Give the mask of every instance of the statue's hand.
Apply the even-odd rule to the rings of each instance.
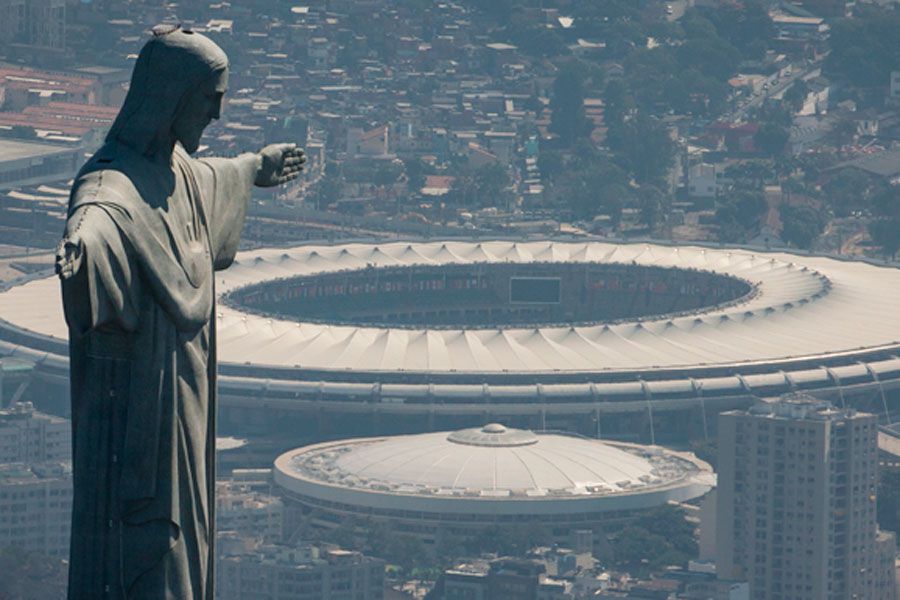
[[[55,263],[55,269],[60,278],[65,280],[77,273],[81,265],[83,253],[82,252],[82,243],[80,237],[65,237],[59,244],[56,252]]]
[[[259,169],[255,181],[255,185],[262,187],[276,186],[287,182],[297,177],[302,170],[302,166],[306,161],[304,153],[294,144],[273,144],[265,147],[259,153],[261,160]]]

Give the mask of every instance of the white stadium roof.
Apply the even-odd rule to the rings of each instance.
[[[699,496],[715,485],[710,466],[692,456],[657,447],[606,442],[567,435],[510,429],[496,423],[478,429],[327,442],[284,453],[275,463],[276,482],[292,493],[321,500],[375,508],[479,513],[500,511],[553,513],[576,509],[572,501],[581,501],[583,509],[596,511],[643,507]],[[533,506],[538,502],[545,504],[540,510]]]
[[[268,280],[379,266],[404,266],[517,262],[598,262],[701,269],[738,277],[756,285],[757,292],[742,302],[689,315],[604,325],[453,329],[391,328],[296,322],[253,314],[222,304],[218,306],[219,357],[221,362],[337,372],[377,372],[502,374],[507,373],[607,373],[751,363],[777,363],[895,347],[900,339],[900,315],[895,306],[900,293],[900,270],[865,263],[785,253],[654,244],[619,244],[594,241],[580,242],[438,241],[324,246],[307,245],[288,249],[264,249],[241,253],[233,267],[216,275],[220,294]],[[62,340],[67,336],[55,277],[32,281],[0,293],[0,314],[16,328]]]

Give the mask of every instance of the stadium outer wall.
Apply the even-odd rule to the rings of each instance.
[[[220,365],[219,391],[221,428],[249,433],[284,430],[297,435],[324,438],[351,435],[373,435],[459,428],[497,420],[516,427],[540,430],[561,429],[592,436],[653,442],[711,436],[718,411],[750,405],[756,398],[804,390],[843,405],[852,405],[891,420],[900,396],[900,360],[893,311],[885,310],[883,343],[835,351],[758,360],[601,370],[502,372],[429,372],[307,368],[228,361]],[[6,320],[0,322],[0,354],[35,364],[31,393],[48,399],[41,403],[67,406],[68,350],[64,337],[47,333],[32,325]],[[728,256],[743,254],[796,264],[812,263],[842,291],[844,273],[865,270],[900,291],[897,269],[824,257],[730,249]],[[854,318],[854,311],[873,312],[873,306],[841,305],[835,318]],[[452,244],[478,244],[474,242],[416,242],[417,247],[458,248]],[[651,245],[654,251],[688,251],[686,246]],[[583,242],[545,241],[527,244],[572,245]],[[713,255],[727,250],[690,246]],[[849,290],[865,287],[868,275],[863,276]],[[611,244],[629,251],[644,244]],[[868,289],[867,293],[879,298],[890,292]],[[290,249],[301,253],[309,246]],[[392,245],[382,244],[382,254]],[[58,294],[49,300],[58,304]]]

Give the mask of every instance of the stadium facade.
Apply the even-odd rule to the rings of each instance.
[[[221,417],[223,423],[263,429],[278,424],[338,435],[370,435],[460,428],[496,421],[527,429],[565,429],[595,436],[661,441],[677,435],[708,436],[719,411],[747,406],[757,398],[804,390],[890,418],[900,384],[900,314],[895,310],[900,291],[900,269],[821,256],[699,246],[554,240],[522,242],[470,240],[312,245],[244,251],[231,269],[217,274]],[[55,277],[41,277],[0,292],[0,352],[37,363],[33,376],[53,394],[65,389],[68,368],[66,334]]]
[[[566,541],[576,531],[601,531],[612,524],[620,524],[652,508],[672,502],[684,502],[702,496],[716,485],[711,467],[690,454],[634,444],[606,442],[558,433],[535,433],[494,424],[456,431],[347,440],[316,444],[284,453],[275,461],[274,480],[292,509],[299,509],[314,525],[327,528],[354,521],[376,520],[394,531],[417,535],[427,543],[439,543],[443,535],[472,536],[488,526],[539,525],[556,538]]]

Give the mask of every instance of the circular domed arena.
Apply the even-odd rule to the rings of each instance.
[[[658,442],[710,435],[718,411],[747,406],[756,398],[803,390],[891,418],[900,384],[900,318],[895,301],[900,295],[900,270],[879,264],[781,252],[659,243],[615,243],[593,240],[441,240],[314,245],[260,249],[241,253],[232,268],[217,274],[220,423],[242,435],[283,429],[287,435],[356,436],[457,429],[495,421],[526,429],[575,431],[589,436]],[[46,396],[66,394],[67,343],[56,278],[41,276],[0,292],[0,353],[36,363],[33,384],[46,386]]]
[[[698,498],[711,489],[715,482],[710,466],[688,453],[680,453],[654,446],[607,442],[566,434],[520,430],[493,423],[480,428],[380,438],[363,438],[316,444],[284,453],[275,461],[274,480],[293,507],[301,509],[316,525],[331,527],[348,519],[371,519],[388,525],[391,530],[418,535],[432,543],[444,532],[466,536],[490,526],[517,523],[540,523],[560,539],[575,530],[598,529],[624,521],[651,507]]]

